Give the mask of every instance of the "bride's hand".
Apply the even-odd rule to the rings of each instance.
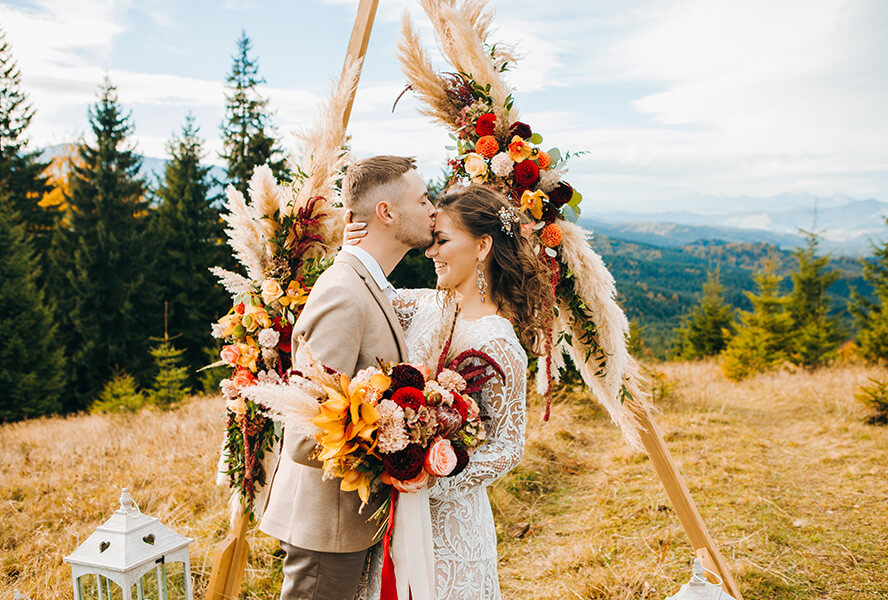
[[[366,227],[366,223],[362,222],[352,222],[351,217],[351,211],[347,211],[345,217],[345,226],[343,232],[343,245],[358,245],[360,242],[367,234]]]

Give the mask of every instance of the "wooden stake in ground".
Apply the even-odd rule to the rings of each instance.
[[[714,543],[671,454],[666,446],[661,434],[652,419],[650,413],[647,409],[633,404],[632,408],[637,417],[640,428],[640,435],[648,455],[674,509],[687,535],[696,554],[701,560],[703,566],[721,577],[723,590],[739,600],[743,600],[740,592],[723,558]]]
[[[248,544],[246,538],[250,518],[242,511],[242,507],[239,502],[237,506],[237,515],[226,538],[216,546],[211,575],[205,598],[209,600],[226,600],[238,598],[248,555]],[[359,5],[344,64],[343,73],[353,59],[361,59],[365,56],[379,0],[361,0]],[[343,124],[347,127],[354,99],[354,90],[343,115]]]

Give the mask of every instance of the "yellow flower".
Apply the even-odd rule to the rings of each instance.
[[[219,320],[219,323],[223,325],[224,329],[221,335],[225,338],[232,336],[236,327],[241,324],[242,316],[236,313],[232,313],[227,315],[226,315]]]
[[[266,328],[271,327],[272,321],[265,309],[260,306],[254,306],[251,304],[245,306],[245,313],[243,317],[243,323],[249,332],[261,328]]]
[[[342,457],[353,452],[363,443],[369,450],[373,448],[373,438],[379,419],[379,414],[375,407],[367,400],[368,392],[368,385],[360,385],[350,391],[350,379],[343,374],[340,379],[340,390],[324,386],[329,399],[320,405],[320,414],[312,419],[312,423],[322,430],[314,436],[322,448],[317,459],[327,461]]]
[[[512,140],[508,146],[509,157],[515,162],[520,162],[526,159],[531,158],[534,153],[534,148],[517,135],[513,136]]]
[[[240,352],[240,356],[236,362],[237,365],[248,369],[254,372],[257,370],[257,361],[260,354],[260,350],[258,345],[252,337],[247,337],[245,342],[237,342],[237,347]]]
[[[343,477],[340,486],[341,491],[352,491],[357,490],[362,503],[366,504],[369,500],[370,485],[371,479],[369,474],[356,470],[350,470]]]
[[[520,210],[523,212],[530,209],[531,214],[538,220],[542,218],[542,202],[548,199],[547,195],[540,190],[533,192],[529,190],[525,190],[522,195],[520,202]]]
[[[466,157],[464,163],[464,167],[466,171],[473,180],[477,182],[483,181],[486,176],[488,169],[487,163],[481,155],[476,153],[469,153]]]
[[[293,280],[289,284],[285,295],[279,299],[279,303],[283,306],[288,306],[293,310],[300,306],[304,305],[307,300],[309,292],[295,280]]]

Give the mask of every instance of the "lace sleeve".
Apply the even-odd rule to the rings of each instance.
[[[393,307],[403,330],[408,330],[416,313],[424,299],[428,298],[436,293],[436,290],[428,289],[405,289],[396,289],[396,295],[392,302]]]
[[[505,371],[505,383],[495,376],[482,389],[481,408],[490,418],[487,422],[488,440],[471,456],[466,469],[456,476],[437,478],[429,490],[432,498],[443,500],[458,498],[468,493],[472,488],[489,485],[515,467],[523,457],[525,434],[525,411],[527,358],[525,353],[518,343],[503,339],[495,339],[478,349],[493,357]]]

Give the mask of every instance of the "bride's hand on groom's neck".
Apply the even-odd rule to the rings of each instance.
[[[364,222],[352,222],[352,212],[347,210],[344,218],[345,224],[343,232],[343,245],[358,245],[367,234],[366,223]]]

